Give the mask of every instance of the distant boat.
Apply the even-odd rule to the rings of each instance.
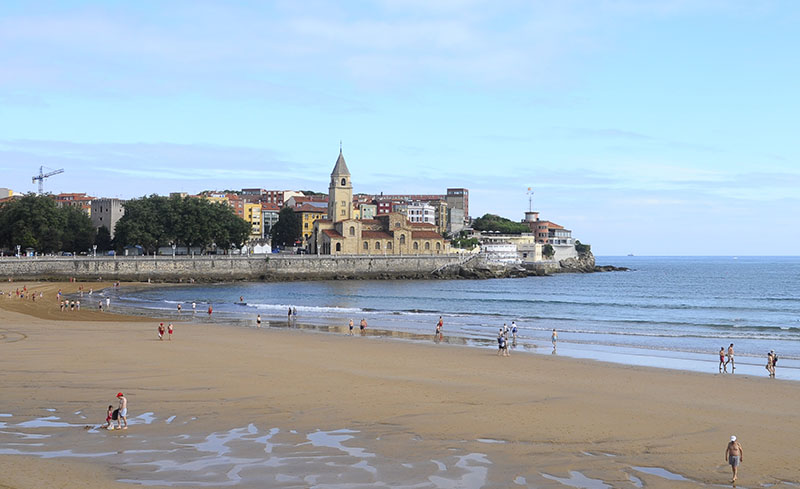
[[[630,257],[635,256],[633,253],[629,253],[630,254],[626,255]]]

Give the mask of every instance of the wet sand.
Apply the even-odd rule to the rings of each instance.
[[[248,328],[177,322],[174,341],[159,341],[156,336],[157,319],[123,318],[93,311],[59,313],[54,292],[77,284],[44,284],[45,303],[0,299],[0,487],[132,487],[115,481],[184,486],[291,487],[553,487],[700,487],[728,482],[731,471],[722,458],[729,436],[736,433],[746,450],[738,487],[795,487],[781,481],[800,483],[795,447],[800,433],[800,384],[745,375],[718,375],[625,366],[562,357],[513,353],[509,358],[497,357],[492,350],[440,344],[424,344],[277,328]],[[118,390],[129,397],[131,428],[121,432],[83,428],[101,423]]]

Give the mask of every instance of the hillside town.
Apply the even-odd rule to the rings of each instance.
[[[575,241],[570,230],[549,220],[541,219],[538,211],[528,210],[521,221],[514,222],[488,214],[482,218],[472,219],[469,208],[469,189],[461,187],[446,188],[442,194],[376,194],[356,192],[341,147],[329,180],[328,193],[298,190],[279,190],[254,187],[237,190],[206,190],[193,195],[185,193],[171,193],[168,198],[197,199],[226,206],[249,225],[249,233],[240,248],[222,252],[243,254],[286,253],[325,255],[414,255],[482,253],[487,260],[510,265],[575,258],[581,250],[580,242]],[[47,194],[59,208],[77,208],[89,217],[95,230],[106,231],[113,241],[118,223],[126,213],[126,200],[72,192],[68,193]],[[291,209],[299,223],[299,232],[291,246],[281,246],[272,239],[283,209]],[[174,242],[171,246],[158,246],[157,254],[200,254],[210,251]],[[23,194],[8,188],[0,188],[0,204],[22,198]],[[513,226],[513,231],[505,232],[481,223],[496,218]],[[144,251],[135,243],[123,243],[125,256],[140,254]],[[42,249],[16,249],[18,255],[41,255]],[[39,185],[41,191],[44,178],[61,172],[42,174],[40,169]],[[97,252],[97,244],[91,250],[78,250],[79,253]],[[121,252],[118,245],[116,250],[100,250],[109,254]]]

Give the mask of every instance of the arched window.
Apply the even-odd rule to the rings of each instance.
[[[426,250],[430,250],[430,242],[425,242],[424,249]]]
[[[349,235],[351,236],[355,236],[355,227],[353,226],[352,225],[349,229]]]
[[[346,178],[342,178],[341,181],[341,185],[344,186],[346,185]]]
[[[406,239],[404,234],[401,234],[400,237],[400,245],[405,245]]]
[[[365,250],[369,250],[369,245],[367,241],[364,241],[363,244],[363,249]]]
[[[390,240],[386,245],[386,249],[391,250],[393,247],[392,243]]]
[[[341,243],[336,243],[336,248],[335,248],[337,252],[341,252]]]
[[[413,248],[414,250],[418,250],[419,248],[418,242],[414,242],[413,244]]]
[[[439,251],[441,250],[441,243],[437,242],[436,245],[436,250]]]
[[[374,248],[377,250],[379,250],[381,249],[381,245],[380,241],[376,241]]]

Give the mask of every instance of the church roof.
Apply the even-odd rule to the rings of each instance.
[[[322,231],[324,234],[331,238],[342,238],[343,236],[335,230],[334,230],[327,229]]]
[[[341,148],[340,153],[337,160],[334,168],[331,175],[345,175],[350,176],[349,170],[345,162]]]
[[[361,237],[367,239],[393,239],[392,234],[382,231],[361,231]]]
[[[442,235],[434,231],[412,231],[412,239],[443,239]]]

